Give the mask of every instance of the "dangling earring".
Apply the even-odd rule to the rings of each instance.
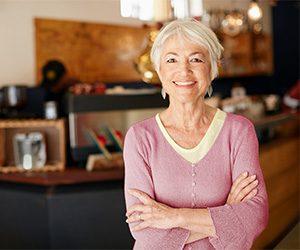
[[[211,84],[210,84],[207,90],[207,93],[210,98],[212,96],[213,88]]]
[[[161,94],[163,99],[166,99],[166,93],[163,87],[161,90]]]

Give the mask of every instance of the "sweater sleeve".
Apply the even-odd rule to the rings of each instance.
[[[233,204],[208,208],[216,231],[217,238],[209,237],[210,242],[214,247],[216,249],[250,249],[254,241],[265,228],[268,221],[268,207],[267,194],[262,172],[260,167],[259,160],[258,142],[253,124],[248,124],[248,126],[238,133],[234,134],[234,140],[231,146],[231,164],[232,178],[233,182],[242,172],[248,171],[249,175],[255,174],[259,182],[257,188],[258,192],[256,196],[249,200]]]
[[[146,137],[140,138],[135,131],[135,129],[131,127],[128,131],[125,138],[124,147],[125,179],[125,197],[127,209],[134,204],[141,203],[138,199],[128,194],[127,190],[131,188],[137,189],[142,191],[149,195],[153,199],[155,200],[155,195],[152,178],[151,169],[149,165],[147,154],[149,153],[150,144]],[[151,228],[145,228],[145,229],[131,233],[136,241],[135,244],[134,249],[153,250],[151,249],[161,250],[165,249],[172,250],[178,250],[183,249],[190,232],[188,230],[181,228],[174,228],[166,230]],[[133,223],[128,226],[132,228],[135,224]]]

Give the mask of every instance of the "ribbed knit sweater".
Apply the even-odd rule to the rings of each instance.
[[[257,236],[265,229],[268,219],[268,206],[266,189],[259,162],[258,143],[253,124],[247,119],[241,116],[227,113],[222,128],[210,149],[199,162],[193,163],[187,161],[177,153],[166,139],[159,127],[154,116],[148,119],[133,125],[128,131],[125,138],[124,149],[125,173],[125,195],[127,208],[136,203],[141,203],[138,199],[128,194],[127,190],[132,187],[148,194],[152,199],[175,208],[208,208],[216,231],[217,238],[208,237],[189,244],[184,244],[189,236],[189,230],[182,228],[162,229],[148,228],[132,233],[135,240],[134,250],[161,250],[197,249],[201,250],[212,249],[244,250],[250,249]],[[247,201],[229,205],[225,204],[232,184],[237,177],[246,170],[251,175],[255,174],[259,182],[257,196]]]

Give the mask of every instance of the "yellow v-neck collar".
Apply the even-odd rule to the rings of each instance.
[[[186,160],[192,163],[196,163],[202,159],[210,149],[213,145],[217,137],[220,132],[222,127],[225,120],[226,114],[225,112],[220,110],[221,109],[217,109],[217,111],[207,131],[202,139],[199,144],[195,147],[191,149],[186,149],[180,146],[172,139],[163,125],[158,114],[155,117],[158,125],[164,136],[168,142],[178,154],[179,154]]]

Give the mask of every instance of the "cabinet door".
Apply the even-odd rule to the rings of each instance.
[[[250,33],[242,33],[233,37],[223,34],[221,35],[220,39],[222,44],[224,48],[222,66],[222,70],[220,76],[232,76],[248,74],[251,70],[251,37]]]
[[[267,34],[261,34],[259,35],[253,35],[252,38],[253,51],[252,56],[252,69],[254,74],[261,74],[265,73],[267,74],[271,74],[273,70],[272,46],[271,36]]]
[[[220,70],[220,77],[250,76],[253,75],[268,74],[272,73],[272,48],[271,39],[270,35],[265,34],[263,35],[255,35],[251,33],[247,32],[234,36],[229,36],[223,33],[219,34],[219,38],[224,48],[222,62]]]

